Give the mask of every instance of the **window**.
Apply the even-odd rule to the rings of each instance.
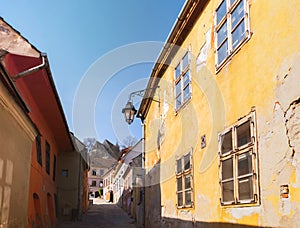
[[[189,153],[176,160],[176,177],[177,189],[176,194],[177,192],[177,207],[180,208],[188,207],[192,207],[193,201],[193,184],[192,168],[191,153]]]
[[[249,115],[241,119],[234,125],[228,128],[219,135],[219,148],[220,170],[219,168],[220,176],[221,198],[221,204],[224,205],[254,203],[258,203],[258,193],[257,160],[256,132],[255,119],[255,113],[253,110]]]
[[[41,209],[41,205],[40,200],[38,194],[34,193],[33,194],[34,207],[35,215],[35,219],[36,227],[42,227],[43,225],[42,216]]]
[[[62,176],[67,177],[68,177],[68,169],[62,169]]]
[[[54,154],[53,163],[53,181],[55,181],[56,171],[56,157]]]
[[[92,176],[96,176],[97,174],[97,173],[96,169],[93,169],[92,172]]]
[[[47,193],[47,207],[49,215],[49,216],[51,223],[51,224],[53,228],[55,221],[54,223],[55,219],[55,213],[53,204],[53,200],[51,194],[49,193]]]
[[[103,176],[104,174],[104,170],[102,169],[100,169],[100,176]]]
[[[41,138],[39,134],[37,137],[36,135],[36,145],[37,159],[38,163],[42,166],[42,158],[41,143]]]
[[[249,26],[249,9],[247,0],[223,0],[220,4],[216,10],[215,14],[215,18],[216,56],[216,64],[217,68],[223,64],[238,48],[246,40],[250,37]]]
[[[96,181],[92,181],[92,182],[91,186],[95,187],[96,185]]]
[[[54,194],[54,198],[55,210],[55,216],[58,217],[58,210],[59,212],[58,205],[58,199],[56,194]]]
[[[175,92],[175,109],[178,110],[191,96],[191,80],[189,52],[187,52],[176,67],[175,70],[175,86],[174,84]]]
[[[46,171],[50,176],[50,146],[48,142],[46,140]]]

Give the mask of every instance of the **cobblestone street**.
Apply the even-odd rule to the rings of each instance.
[[[112,228],[116,227],[121,228],[134,228],[135,226],[134,220],[129,217],[122,209],[115,204],[107,203],[102,199],[93,199],[93,205],[91,205],[89,209],[82,217],[82,221],[70,222],[65,222],[58,224],[58,228],[96,228],[104,227],[108,228]]]

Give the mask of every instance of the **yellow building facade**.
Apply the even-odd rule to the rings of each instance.
[[[300,17],[297,16],[300,11],[300,2],[295,0],[289,1],[221,0],[201,1],[189,0],[185,4],[160,54],[151,74],[143,100],[137,114],[144,120],[146,185],[145,196],[145,227],[162,227],[229,226],[296,227],[300,220],[300,45]]]

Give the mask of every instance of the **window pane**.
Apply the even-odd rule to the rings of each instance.
[[[178,78],[180,75],[180,65],[179,63],[175,69],[175,79],[179,79]]]
[[[219,48],[218,53],[218,64],[222,63],[225,58],[227,57],[228,53],[228,41],[227,41]]]
[[[104,172],[105,171],[101,169],[100,172],[100,176],[103,176]]]
[[[245,37],[245,23],[243,19],[242,21],[233,32],[232,35],[232,43],[233,49],[237,47]]]
[[[177,191],[182,191],[183,188],[182,183],[182,177],[178,177],[180,178],[177,178]]]
[[[226,0],[224,0],[221,4],[217,10],[217,23],[218,25],[221,20],[226,14]]]
[[[252,185],[253,187],[252,181],[252,177],[248,177],[248,178],[239,179],[238,181],[239,195],[239,199],[242,200],[253,199],[253,192]]]
[[[180,108],[182,104],[181,99],[181,93],[176,99],[176,109]]]
[[[192,194],[191,196],[191,191],[186,191],[185,194],[185,205],[191,205],[192,201],[191,198]]]
[[[62,176],[67,177],[68,177],[68,170],[67,169],[63,169],[62,172]]]
[[[222,161],[222,180],[227,180],[225,179],[233,178],[233,158],[232,158]]]
[[[36,136],[36,143],[37,159],[38,163],[42,166],[42,157],[41,144],[41,140],[40,136]]]
[[[182,192],[177,194],[177,198],[178,206],[183,206],[183,193]]]
[[[188,51],[183,58],[182,61],[182,70],[186,68],[188,65]]]
[[[177,173],[180,173],[182,170],[182,164],[181,159],[180,159],[176,161],[177,165]]]
[[[183,85],[184,83],[183,87],[187,87],[186,86],[190,81],[190,73],[188,70],[183,76]]]
[[[239,176],[251,173],[253,172],[252,165],[252,157],[250,153],[244,153],[246,154],[242,154],[238,156],[238,176]]]
[[[234,188],[233,181],[229,181],[229,182],[222,183],[222,191],[223,201],[226,202],[234,201]]]
[[[190,153],[184,156],[184,170],[186,170],[190,169],[191,165],[190,160]]]
[[[176,83],[175,88],[176,91],[175,92],[177,97],[181,92],[181,80],[180,80]]]
[[[54,154],[53,165],[53,181],[55,181],[56,175],[56,157]]]
[[[240,147],[251,142],[251,137],[250,124],[250,120],[237,127],[237,143],[238,147]]]
[[[185,189],[187,189],[191,188],[191,175],[189,174],[190,175],[186,175],[185,178]]]
[[[221,153],[222,155],[230,151],[232,151],[232,130],[230,130],[230,131],[223,135],[222,134],[221,141],[222,145],[221,146]]]
[[[50,145],[46,140],[46,171],[49,175],[50,173]]]
[[[184,102],[189,99],[189,98],[191,94],[190,89],[190,85],[186,86],[188,87],[185,87],[183,92],[184,94]]]
[[[231,21],[232,23],[232,27],[233,29],[244,16],[245,12],[244,11],[244,1],[241,1],[237,6],[232,13]]]
[[[228,33],[227,35],[227,22],[225,22],[217,32],[218,46],[220,46],[227,37]]]

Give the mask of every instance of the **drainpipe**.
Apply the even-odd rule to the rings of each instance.
[[[142,223],[142,227],[145,227],[146,209],[146,202],[145,198],[146,194],[145,195],[146,189],[146,177],[145,160],[145,123],[144,119],[140,119],[142,120],[142,153],[142,162],[143,180],[143,210]]]
[[[15,82],[16,80],[23,77],[27,75],[38,71],[46,67],[47,65],[45,58],[46,58],[46,54],[42,53],[41,55],[42,59],[42,63],[39,65],[26,70],[17,74],[12,77],[12,78]]]
[[[78,212],[76,220],[81,220],[81,215],[82,201],[82,197],[81,190],[83,186],[82,181],[81,183],[82,168],[81,170],[82,166],[82,159],[81,154],[82,153],[78,152],[79,157],[78,172],[78,182],[77,186],[78,188],[78,192],[77,192],[78,194],[77,209]]]

